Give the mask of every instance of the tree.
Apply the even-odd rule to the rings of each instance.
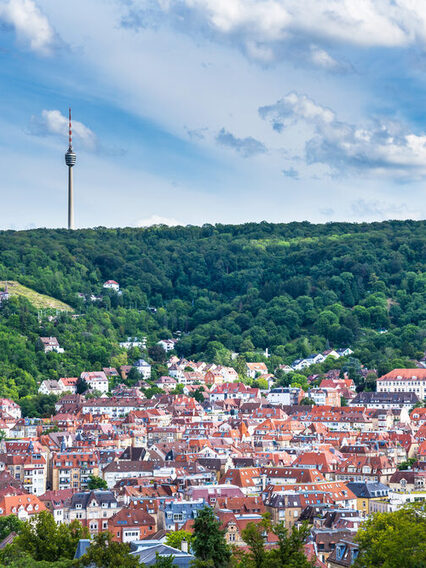
[[[279,548],[271,550],[266,561],[265,568],[277,568],[281,567],[298,568],[313,568],[313,563],[308,560],[304,552],[304,546],[310,531],[306,522],[299,527],[293,526],[290,531],[284,527],[283,523],[273,526],[273,531],[279,539]]]
[[[258,377],[254,382],[252,386],[255,388],[258,388],[262,390],[268,390],[269,386],[268,381],[265,379],[261,377]]]
[[[16,515],[12,514],[4,517],[0,517],[0,541],[4,540],[11,532],[19,533],[23,525],[23,521],[20,520]]]
[[[77,382],[76,386],[76,390],[78,394],[84,394],[89,388],[89,386],[85,379],[84,379],[80,377]]]
[[[189,531],[181,530],[168,533],[165,542],[169,546],[181,550],[182,544],[184,540],[190,545],[192,540],[192,535]]]
[[[261,568],[263,567],[266,556],[264,534],[264,528],[261,524],[257,524],[250,522],[242,532],[242,538],[247,545],[250,551],[248,559],[242,560],[247,564],[246,560],[248,560],[254,568]]]
[[[312,564],[306,557],[303,548],[309,534],[309,528],[305,523],[299,528],[293,527],[290,531],[284,527],[283,523],[273,525],[269,517],[265,515],[262,521],[256,524],[250,522],[242,532],[242,537],[249,549],[249,554],[244,557],[240,564],[241,568],[312,568]],[[271,550],[266,550],[264,535],[272,531],[278,538],[278,547]]]
[[[314,406],[315,404],[314,400],[308,397],[306,397],[302,399],[300,403],[302,405],[309,405]]]
[[[94,566],[98,568],[139,568],[139,561],[138,557],[130,554],[130,545],[113,541],[111,533],[107,532],[103,532],[95,536],[85,555],[82,556],[78,564],[79,567]]]
[[[142,376],[136,367],[132,367],[127,375],[125,382],[127,385],[132,386],[139,382],[142,378]]]
[[[57,525],[51,513],[47,511],[43,511],[22,524],[18,537],[14,539],[13,543],[5,549],[3,561],[7,558],[11,561],[15,559],[17,555],[29,555],[34,561],[41,561],[54,562],[65,559],[73,559],[78,543],[81,538],[88,538],[89,534],[87,528],[82,526],[78,521],[74,521],[68,525],[62,524]]]
[[[88,489],[93,490],[100,489],[104,490],[108,489],[108,486],[106,481],[100,477],[91,474],[88,483]]]
[[[160,556],[157,552],[156,554],[156,561],[154,565],[154,567],[159,568],[177,568],[177,566],[174,562],[174,558],[176,558],[172,555],[168,556]]]
[[[214,568],[227,568],[231,557],[231,551],[226,543],[224,535],[225,531],[221,530],[219,522],[216,518],[214,512],[211,508],[207,506],[199,512],[194,522],[194,530],[192,544],[192,548],[195,554],[196,558],[202,562],[206,563],[210,562]]]
[[[388,513],[378,513],[364,522],[357,534],[356,539],[360,548],[359,555],[355,563],[355,568],[421,568],[426,566],[426,513],[424,503],[419,504],[415,503],[404,507],[394,512]]]
[[[159,363],[165,363],[167,359],[167,354],[163,347],[160,345],[156,344],[151,347],[149,347],[148,352],[149,356],[154,362]]]
[[[409,458],[398,465],[398,470],[406,470],[411,469],[416,462],[417,462],[417,458],[413,457],[411,458]]]
[[[73,560],[62,560],[53,562],[41,561],[35,561],[30,555],[24,554],[16,558],[16,556],[13,560],[7,561],[7,564],[0,563],[0,568],[72,568],[74,564]]]
[[[191,392],[189,396],[193,398],[198,402],[200,403],[204,402],[205,398],[203,395],[204,391],[204,389],[203,388],[199,388],[195,391]]]

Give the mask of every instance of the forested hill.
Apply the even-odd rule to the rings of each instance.
[[[0,378],[12,367],[25,371],[40,380],[40,372],[53,376],[78,372],[83,365],[109,365],[112,357],[121,356],[116,343],[129,335],[147,335],[150,342],[183,331],[179,347],[180,355],[226,359],[230,351],[250,352],[267,347],[282,363],[330,346],[353,346],[360,361],[385,369],[390,360],[419,357],[424,348],[426,312],[425,293],[426,222],[392,221],[372,224],[337,223],[316,226],[307,222],[284,224],[256,223],[194,227],[155,227],[147,229],[41,230],[0,232],[0,281],[10,279],[73,306],[82,317],[72,320],[70,315],[63,315],[55,325],[46,323],[39,329],[35,311],[23,300],[12,300],[0,313]],[[50,366],[33,349],[35,338],[42,334],[56,335],[64,345],[67,354]],[[108,279],[119,281],[123,294],[104,293],[101,303],[84,302],[78,295],[101,295],[103,282]],[[9,353],[17,341],[25,348],[25,356]]]

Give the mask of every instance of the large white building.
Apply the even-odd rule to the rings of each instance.
[[[411,392],[416,394],[421,401],[425,398],[426,390],[426,369],[416,369],[396,369],[377,379],[377,392]]]
[[[93,372],[83,372],[81,375],[81,379],[84,379],[92,391],[97,391],[101,393],[108,393],[109,388],[109,384],[108,379],[103,371],[95,371]]]

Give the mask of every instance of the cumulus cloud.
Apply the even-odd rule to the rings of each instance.
[[[245,158],[253,157],[253,156],[266,153],[267,149],[263,143],[253,137],[239,138],[234,135],[223,128],[222,128],[216,137],[216,142],[219,144],[233,149],[239,153]]]
[[[64,116],[59,110],[43,110],[40,116],[32,116],[29,130],[30,134],[37,136],[47,136],[52,135],[62,137],[65,144],[68,140],[68,117]],[[73,140],[75,140],[89,150],[95,150],[97,146],[97,140],[96,136],[92,130],[79,121],[73,120],[72,124]]]
[[[28,45],[31,50],[42,55],[49,55],[54,47],[58,42],[58,37],[49,22],[47,18],[41,11],[37,5],[33,0],[8,0],[6,3],[0,6],[0,21],[4,24],[11,27],[15,30],[18,40],[25,45]]]
[[[244,50],[250,57],[263,61],[269,61],[282,57],[282,46],[290,48],[296,44],[300,56],[301,46],[306,45],[305,59],[318,66],[331,71],[341,70],[341,64],[327,52],[326,46],[346,44],[362,47],[399,47],[420,43],[424,44],[426,40],[426,13],[423,0],[305,0],[209,0],[150,0],[141,6],[137,0],[126,0],[127,14],[123,19],[123,25],[136,27],[147,26],[149,21],[158,26],[159,13],[186,33],[198,32],[213,38],[229,40]],[[321,47],[309,47],[312,42],[321,43]]]
[[[151,217],[139,220],[137,223],[137,227],[146,227],[158,225],[165,225],[173,227],[174,226],[183,225],[173,218],[169,218],[157,215],[152,215]]]
[[[388,172],[401,177],[422,177],[426,175],[426,135],[412,133],[400,124],[377,120],[361,127],[338,120],[336,114],[329,108],[319,104],[304,94],[291,92],[273,105],[259,107],[259,115],[270,122],[274,130],[280,132],[297,124],[305,125],[307,136],[305,147],[305,159],[308,164],[322,163],[327,165],[335,172],[344,173],[351,169],[368,171],[381,174]]]

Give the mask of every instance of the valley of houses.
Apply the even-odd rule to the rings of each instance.
[[[288,528],[307,520],[311,528],[306,553],[320,567],[350,567],[358,553],[354,537],[361,523],[374,511],[393,511],[406,503],[426,499],[426,407],[413,408],[425,398],[426,368],[396,369],[378,379],[376,392],[356,393],[354,382],[334,369],[325,374],[319,385],[304,392],[299,388],[278,387],[264,363],[247,363],[246,376],[265,378],[269,388],[262,390],[244,385],[233,368],[201,362],[181,360],[172,355],[168,362],[168,375],[159,378],[156,385],[163,390],[148,400],[142,392],[151,376],[151,366],[142,359],[134,363],[141,376],[138,384],[131,388],[118,383],[125,380],[132,367],[106,368],[99,372],[85,371],[82,376],[95,398],[76,394],[78,377],[43,382],[38,392],[59,395],[55,415],[48,419],[22,419],[19,404],[7,399],[0,399],[0,428],[4,433],[0,455],[0,516],[15,514],[23,520],[47,508],[59,523],[79,519],[93,535],[109,529],[116,541],[131,543],[132,551],[148,566],[156,562],[156,552],[163,556],[174,555],[177,566],[189,567],[194,557],[185,541],[180,552],[164,543],[167,533],[181,529],[191,531],[198,511],[206,506],[213,508],[231,546],[245,546],[241,534],[249,522],[259,522],[265,512],[276,522],[283,521]],[[88,489],[93,475],[106,481],[107,489]],[[53,338],[43,338],[45,350],[60,348]],[[265,535],[270,547],[277,543],[274,533]],[[397,467],[411,457],[413,463],[408,470]],[[316,405],[299,404],[308,396]],[[302,360],[294,362],[293,369],[305,367]],[[173,394],[178,384],[183,386],[183,394]],[[110,391],[113,376],[118,386]],[[175,345],[163,345],[169,352]],[[199,390],[197,400],[190,395]]]

